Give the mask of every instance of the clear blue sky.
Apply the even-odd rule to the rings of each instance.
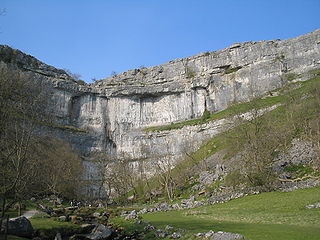
[[[6,8],[6,14],[0,16],[0,44],[6,44],[32,55],[48,64],[56,67],[69,69],[73,72],[81,74],[83,79],[88,82],[93,78],[100,79],[109,76],[112,71],[121,72],[142,66],[149,66],[161,64],[174,59],[190,56],[201,52],[218,50],[226,47],[235,42],[269,40],[278,38],[283,39],[290,38],[310,32],[320,27],[320,0],[150,0],[0,0],[0,9]]]

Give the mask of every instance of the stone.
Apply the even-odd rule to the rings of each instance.
[[[166,231],[172,231],[174,228],[171,226],[167,225],[165,228]]]
[[[219,231],[220,232],[213,233],[211,236],[211,240],[233,240],[244,239],[244,236],[241,235],[236,233],[225,232]]]
[[[175,239],[181,238],[182,237],[181,233],[175,232],[171,234],[170,238]]]
[[[203,235],[207,238],[210,238],[212,235],[213,237],[213,235],[215,232],[211,230],[209,231]]]
[[[172,204],[171,207],[173,209],[181,209],[180,205],[176,203],[177,204]]]
[[[104,217],[109,217],[110,215],[110,213],[108,212],[104,212],[100,215]]]
[[[152,231],[156,230],[156,227],[150,224],[148,224],[148,225],[144,227],[144,231]]]
[[[126,214],[125,220],[139,219],[142,217],[139,216],[137,211],[135,210],[134,210],[131,212],[127,215]]]
[[[320,208],[320,201],[319,203],[311,204],[306,206],[307,209],[318,208]]]
[[[142,214],[149,212],[148,211],[148,209],[144,208],[142,209],[137,213]]]
[[[28,238],[32,237],[33,232],[33,228],[31,223],[26,217],[22,216],[20,217],[19,217],[9,220],[8,225],[8,233],[14,235]],[[3,223],[2,228],[3,230],[5,227],[5,223]]]
[[[212,173],[208,171],[204,171],[199,174],[199,178],[198,180],[202,185],[206,185],[213,184],[216,179],[216,177],[215,173]]]
[[[168,233],[160,229],[157,229],[156,232],[156,236],[159,238],[164,238],[168,236]]]
[[[55,201],[56,204],[61,205],[63,203],[63,199],[59,198],[56,198]]]
[[[98,212],[94,212],[93,215],[95,217],[100,217],[101,214]]]
[[[203,233],[196,233],[194,236],[198,238],[203,237],[204,237],[205,234]]]
[[[71,215],[70,217],[69,215],[70,222],[73,223],[77,223],[77,216],[75,215]]]
[[[59,233],[57,233],[54,239],[55,240],[62,240],[61,234]]]
[[[171,210],[170,206],[167,204],[169,203],[163,202],[160,203],[155,206],[155,207],[159,209],[159,211],[166,211]]]
[[[42,204],[38,204],[39,208],[46,213],[50,215],[55,211],[52,210],[54,209],[48,206],[46,206]]]
[[[64,222],[68,221],[67,220],[67,217],[65,216],[62,216],[58,217],[59,221]]]
[[[107,238],[111,236],[112,232],[112,230],[106,226],[101,224],[97,224],[93,230],[92,230],[91,234],[88,235],[87,238],[93,240],[102,240]]]

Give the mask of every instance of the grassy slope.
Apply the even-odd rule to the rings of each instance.
[[[67,222],[60,222],[56,220],[50,219],[52,218],[46,218],[34,217],[30,219],[30,220],[34,229],[47,229],[68,228],[77,228],[78,226],[74,224]]]
[[[274,192],[244,197],[240,199],[233,200],[226,203],[186,210],[163,212],[144,214],[143,218],[159,228],[164,229],[167,224],[177,228],[185,229],[184,239],[192,239],[193,234],[199,232],[205,232],[209,230],[235,232],[242,234],[248,239],[257,240],[287,240],[295,240],[307,239],[305,240],[319,239],[320,233],[320,209],[306,209],[305,205],[320,202],[320,186],[315,188],[299,190],[287,193],[281,192]],[[126,222],[121,218],[117,218],[112,221],[123,226],[128,230],[134,230],[139,225]],[[150,235],[145,239],[155,239]]]
[[[243,113],[248,111],[253,108],[253,103],[255,107],[262,108],[268,107],[284,101],[284,97],[280,95],[281,96],[268,97],[259,99],[255,99],[255,100],[250,102],[240,103],[232,105],[228,108],[219,112],[211,114],[209,117],[205,118],[201,118],[178,122],[167,125],[159,126],[155,126],[146,128],[145,131],[149,132],[158,131],[164,131],[169,130],[180,129],[184,127],[185,126],[192,126],[206,123],[211,121],[225,118],[230,117],[235,115],[235,112],[239,113]]]
[[[183,161],[179,163],[174,171],[180,172],[184,170],[191,167],[201,161],[207,158],[221,150],[226,148],[229,140],[238,134],[237,132],[243,127],[239,126],[229,131],[221,134],[214,137],[207,142],[202,145],[198,150],[191,154],[191,159]],[[317,76],[309,80],[298,84],[301,84],[301,87],[291,90],[282,95],[272,98],[272,101],[267,100],[270,104],[270,106],[277,103],[287,103],[293,98],[298,98],[306,94],[310,93],[315,84],[320,82],[320,76]],[[267,120],[278,124],[280,129],[283,126],[280,124],[286,124],[286,120],[285,116],[286,106],[281,106],[276,109],[268,113],[263,116]],[[227,109],[224,111],[228,111],[231,115],[231,113],[239,112],[244,112],[244,109],[251,109],[254,107],[261,107],[262,105],[256,102],[262,100],[264,99],[256,99],[255,102],[245,103],[245,107],[242,103],[240,106],[233,106],[236,107],[240,107],[240,109],[232,109],[234,110]],[[308,99],[304,100],[308,102]],[[267,107],[264,104],[263,107]]]

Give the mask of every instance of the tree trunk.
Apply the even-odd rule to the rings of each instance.
[[[19,199],[18,204],[18,216],[21,216],[22,215],[21,208],[21,202]]]
[[[7,215],[6,219],[6,223],[4,236],[4,240],[7,240],[8,229],[9,225],[9,215]]]

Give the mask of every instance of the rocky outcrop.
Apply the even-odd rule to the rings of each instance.
[[[27,77],[31,77],[37,81],[46,82],[51,89],[55,115],[55,126],[44,126],[41,131],[67,140],[79,151],[84,158],[84,163],[87,168],[86,177],[95,177],[95,166],[90,160],[93,152],[102,152],[114,158],[127,158],[136,161],[136,165],[140,165],[142,158],[152,174],[153,161],[164,159],[174,162],[182,158],[185,151],[192,151],[198,148],[203,141],[228,128],[230,122],[224,119],[197,126],[189,126],[178,130],[158,132],[146,132],[142,130],[147,127],[167,124],[201,117],[205,110],[212,112],[223,110],[233,103],[247,101],[254,97],[259,96],[278,88],[299,77],[299,74],[320,68],[320,30],[292,39],[238,43],[219,51],[202,53],[192,57],[174,60],[158,66],[131,70],[87,85],[80,85],[64,71],[47,65],[28,55],[7,46],[0,46],[0,67],[16,70]]]

